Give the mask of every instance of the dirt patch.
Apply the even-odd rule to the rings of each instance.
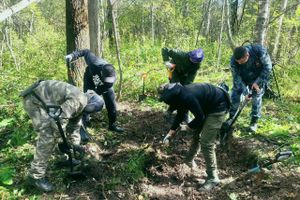
[[[257,157],[252,153],[253,149],[260,149],[267,152],[276,149],[276,146],[263,141],[251,139],[235,139],[230,150],[226,153],[217,147],[217,155],[219,172],[222,183],[219,187],[209,192],[201,192],[197,190],[205,180],[205,164],[201,153],[195,160],[198,166],[194,171],[184,163],[184,158],[188,151],[193,136],[187,132],[179,132],[167,147],[162,144],[162,140],[171,125],[165,122],[163,111],[152,110],[148,108],[140,108],[135,104],[123,103],[121,106],[119,119],[126,130],[124,134],[110,133],[98,123],[104,123],[102,118],[97,119],[98,124],[93,127],[97,133],[94,137],[105,152],[114,152],[106,155],[100,162],[92,161],[83,168],[87,175],[87,179],[80,181],[54,181],[62,190],[54,194],[49,194],[46,198],[63,199],[130,199],[159,199],[163,200],[196,199],[220,199],[224,200],[229,199],[300,199],[300,174],[293,168],[289,169],[278,163],[270,170],[265,170],[260,173],[250,175],[246,172]],[[63,197],[58,196],[63,193]]]

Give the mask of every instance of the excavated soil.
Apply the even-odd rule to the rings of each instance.
[[[201,152],[196,159],[197,168],[192,170],[183,162],[191,143],[192,135],[187,132],[180,132],[173,138],[168,147],[161,143],[170,126],[164,118],[163,112],[143,107],[133,103],[123,103],[119,105],[120,113],[118,119],[126,131],[122,134],[114,133],[107,133],[105,120],[98,115],[92,117],[93,130],[97,130],[93,137],[101,148],[102,157],[101,161],[91,159],[84,168],[87,178],[83,180],[61,179],[51,178],[60,189],[57,193],[43,194],[43,198],[66,199],[137,199],[166,200],[197,199],[202,200],[213,199],[217,200],[242,199],[248,200],[269,199],[275,200],[300,199],[300,175],[295,166],[290,165],[286,166],[279,163],[273,165],[272,169],[265,169],[259,173],[253,174],[246,173],[255,160],[253,149],[269,152],[278,149],[278,146],[258,137],[254,139],[240,138],[235,138],[229,150],[224,152],[217,145],[217,155],[219,171],[219,175],[222,180],[221,185],[209,192],[202,192],[198,191],[205,178],[205,164]],[[124,174],[125,179],[118,179],[122,170],[131,161],[133,152],[138,156],[146,155],[143,172],[144,178],[133,180],[128,174]]]

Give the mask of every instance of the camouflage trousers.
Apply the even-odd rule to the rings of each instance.
[[[206,167],[207,179],[208,180],[212,179],[217,180],[219,179],[218,176],[217,164],[215,148],[215,141],[220,131],[221,126],[224,120],[226,113],[225,111],[221,112],[209,114],[208,114],[204,122],[204,124],[202,130],[194,131],[193,134],[193,139],[191,147],[187,156],[187,160],[190,161],[199,153],[200,147],[201,145],[201,151],[204,157]]]
[[[264,94],[264,88],[261,88],[261,91],[258,93],[253,93],[252,100],[252,110],[250,115],[252,120],[256,120],[260,118],[261,116],[262,102],[262,98]],[[242,90],[237,88],[233,88],[232,91],[231,95],[231,99],[232,103],[230,111],[230,116],[233,116],[237,110],[240,104],[242,92]]]
[[[24,109],[27,113],[31,119],[33,124],[34,129],[38,134],[37,142],[33,161],[31,163],[31,167],[29,171],[29,176],[35,179],[39,179],[45,177],[49,159],[52,154],[55,147],[61,137],[56,124],[54,120],[51,118],[49,116],[38,100],[32,95],[27,95],[23,100]],[[80,143],[80,135],[79,131],[82,123],[81,117],[68,120],[61,120],[61,124],[64,130],[67,134],[68,139],[74,144],[79,145]]]

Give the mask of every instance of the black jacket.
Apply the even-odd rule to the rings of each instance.
[[[179,126],[179,124],[183,121],[185,112],[190,111],[194,115],[194,119],[188,124],[190,128],[194,129],[201,128],[205,119],[208,114],[213,113],[225,111],[229,109],[230,103],[228,94],[220,88],[208,83],[196,83],[183,86],[178,83],[174,84],[169,84],[164,90],[161,96],[161,100],[170,105],[172,108],[177,110],[177,115],[171,129],[176,130]]]
[[[72,54],[74,58],[74,60],[79,58],[83,56],[88,66],[87,67],[84,76],[84,89],[85,93],[88,89],[92,90],[94,90],[100,95],[105,92],[110,88],[111,88],[116,80],[116,73],[114,67],[105,60],[100,58],[93,54],[90,50],[86,49],[83,50],[75,51]]]

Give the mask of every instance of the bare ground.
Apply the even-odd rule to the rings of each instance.
[[[230,149],[227,153],[217,147],[217,152],[219,172],[222,182],[220,186],[209,192],[201,192],[197,190],[205,180],[205,165],[201,152],[196,159],[198,168],[192,170],[183,162],[191,141],[191,135],[187,132],[179,132],[167,147],[163,145],[161,141],[168,130],[169,126],[164,119],[161,111],[153,110],[131,103],[123,103],[119,105],[120,113],[119,117],[122,125],[126,130],[124,134],[108,133],[105,128],[104,122],[99,123],[102,119],[94,115],[94,130],[101,130],[94,134],[94,138],[104,151],[109,153],[103,155],[103,159],[99,162],[94,160],[90,161],[84,168],[87,178],[83,180],[74,180],[63,178],[54,178],[59,174],[63,176],[61,169],[52,169],[51,181],[55,183],[58,189],[56,193],[42,194],[42,199],[107,199],[111,200],[118,199],[149,199],[153,200],[206,199],[224,200],[229,199],[263,199],[282,200],[291,199],[300,200],[300,174],[296,170],[296,166],[285,166],[279,163],[275,164],[270,170],[266,169],[256,174],[250,174],[246,172],[256,159],[251,150],[256,149],[270,153],[279,147],[260,137],[255,139],[239,138],[234,139]],[[132,171],[123,169],[134,161],[131,156],[133,152],[137,159],[145,155],[147,159],[143,161],[143,179]]]

